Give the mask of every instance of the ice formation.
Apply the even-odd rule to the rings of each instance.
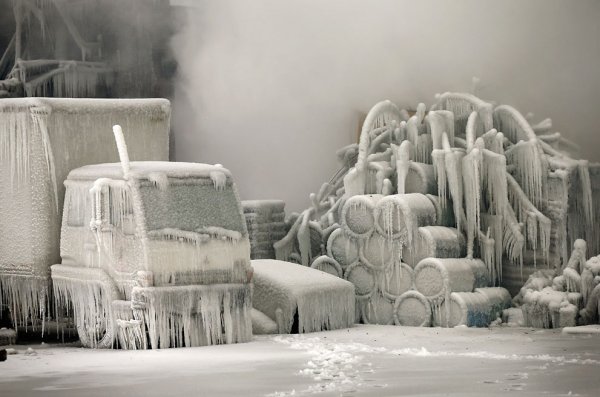
[[[568,247],[579,238],[586,238],[593,252],[600,252],[599,165],[572,158],[575,145],[553,132],[549,118],[533,125],[513,107],[486,102],[471,94],[447,92],[436,97],[436,103],[428,110],[420,103],[411,117],[388,100],[375,104],[365,119],[358,144],[339,149],[337,155],[343,166],[316,194],[311,194],[311,207],[295,217],[288,234],[274,245],[277,258],[316,267],[355,283],[358,321],[418,325],[443,324],[484,326],[496,321],[508,304],[509,292],[515,296],[529,275],[540,269],[557,269],[568,260]],[[600,294],[591,283],[583,283],[584,276],[565,270],[565,286],[569,291],[586,290],[589,296]],[[562,325],[577,312],[565,303],[560,309],[564,313]],[[389,284],[404,286],[403,294],[390,294]],[[497,292],[483,293],[480,287],[498,287]],[[596,312],[598,307],[592,306],[588,313]],[[399,271],[406,266],[414,272]],[[410,278],[400,283],[398,277]]]
[[[159,348],[242,342],[249,340],[252,334],[250,244],[241,205],[230,172],[222,166],[190,163],[148,162],[129,162],[126,145],[119,126],[114,128],[121,163],[98,164],[81,167],[71,171],[65,183],[67,190],[62,228],[61,247],[62,264],[51,266],[56,305],[72,310],[82,343],[90,347],[111,347],[117,343],[129,349]]]
[[[531,275],[515,299],[522,311],[525,325],[548,328],[571,327],[577,325],[595,323],[599,322],[600,278],[600,257],[593,257],[587,259],[587,245],[584,240],[578,239],[573,243],[573,250],[570,257],[561,268],[539,271]]]
[[[63,184],[70,170],[84,165],[118,160],[111,129],[113,124],[120,123],[125,129],[130,146],[130,157],[135,160],[168,160],[170,105],[165,99],[125,99],[121,100],[81,99],[28,98],[24,99],[1,99],[0,104],[0,183],[3,187],[0,192],[0,299],[10,307],[13,320],[23,326],[47,315],[50,266],[60,262],[59,240],[65,189]]]

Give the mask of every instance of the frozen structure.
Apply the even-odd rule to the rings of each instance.
[[[420,103],[413,115],[388,101],[380,102],[371,109],[363,125],[359,142],[339,150],[337,155],[343,167],[311,197],[312,206],[293,220],[289,233],[275,245],[277,259],[295,261],[347,279],[355,285],[358,317],[363,323],[453,326],[457,325],[484,326],[497,319],[511,304],[511,295],[517,294],[528,276],[538,269],[559,269],[568,259],[568,248],[580,237],[592,242],[590,249],[599,253],[600,209],[598,205],[600,166],[574,158],[575,145],[553,132],[549,118],[533,125],[512,106],[492,104],[470,94],[449,92],[436,96],[436,103],[428,110]]]
[[[275,252],[273,244],[283,238],[287,232],[287,225],[285,222],[285,203],[280,200],[244,200],[242,205],[248,231],[250,243],[252,259],[275,259]]]
[[[62,183],[72,169],[88,164],[118,161],[111,128],[117,122],[126,127],[127,138],[131,145],[130,155],[133,160],[169,160],[170,102],[163,99],[118,100],[88,99],[20,98],[0,100],[0,226],[0,304],[8,305],[15,324],[22,325],[46,315],[50,273],[50,266],[60,262],[59,242],[65,189]]]
[[[161,162],[129,162],[126,145],[120,127],[114,126],[121,163],[98,164],[81,167],[70,172],[65,184],[67,188],[62,226],[61,247],[62,264],[52,266],[53,288],[57,306],[72,308],[80,340],[87,347],[112,347],[117,339],[123,348],[133,349],[158,348],[244,342],[251,338],[251,288],[252,268],[250,264],[248,235],[237,191],[229,171],[219,165]]]

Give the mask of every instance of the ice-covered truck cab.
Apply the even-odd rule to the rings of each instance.
[[[153,162],[126,162],[85,166],[71,171],[65,183],[66,189],[61,240],[62,264],[51,267],[55,297],[59,303],[72,307],[80,338],[85,346],[111,347],[117,339],[123,348],[190,346],[248,341],[251,337],[251,282],[250,248],[246,226],[236,188],[229,171],[221,166],[191,163]]]

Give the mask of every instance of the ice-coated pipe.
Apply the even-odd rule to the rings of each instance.
[[[127,179],[130,169],[130,165],[129,156],[126,143],[122,129],[120,125],[113,125],[113,131],[115,138],[116,143],[123,172],[124,179]]]

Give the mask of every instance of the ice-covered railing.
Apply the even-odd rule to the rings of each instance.
[[[96,97],[99,86],[106,86],[108,82],[107,74],[113,72],[104,63],[67,60],[18,60],[11,74],[17,76],[23,84],[26,96],[30,97],[43,96],[66,97],[74,98],[83,97]]]

